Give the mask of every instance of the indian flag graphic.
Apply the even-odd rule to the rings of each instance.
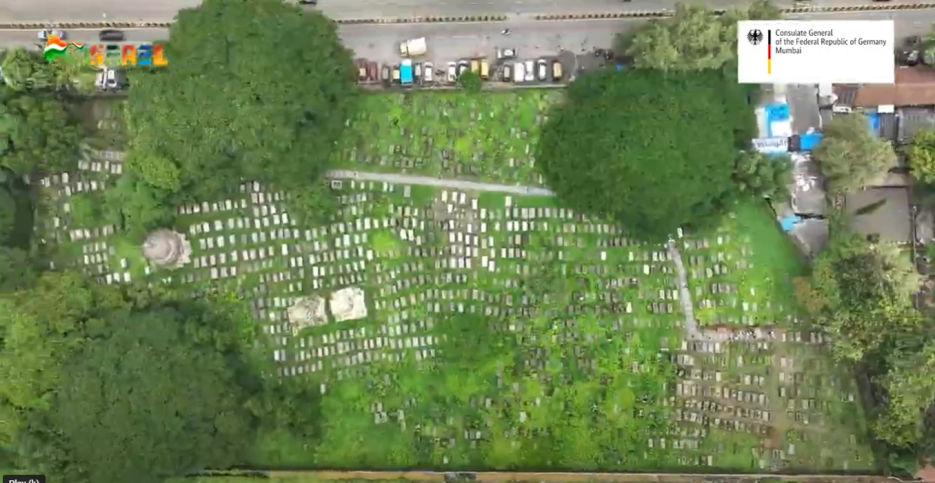
[[[58,36],[56,35],[49,35],[47,38],[43,54],[48,61],[52,61],[56,58],[65,55],[67,48],[67,43]]]

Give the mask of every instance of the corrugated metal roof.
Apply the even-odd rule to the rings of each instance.
[[[848,103],[840,102],[842,104],[854,107],[876,107],[882,105],[909,106],[924,106],[935,105],[935,73],[923,68],[910,68],[904,67],[895,69],[895,84],[867,84],[859,86],[854,100]]]
[[[912,222],[910,213],[908,188],[871,188],[857,191],[846,195],[846,211],[853,215],[852,228],[858,233],[869,236],[879,236],[880,242],[907,243],[912,241]],[[857,211],[884,200],[882,205],[868,213],[856,215]]]

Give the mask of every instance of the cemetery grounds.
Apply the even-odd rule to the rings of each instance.
[[[105,283],[147,282],[183,284],[197,290],[209,285],[246,290],[253,315],[269,337],[270,353],[282,377],[301,378],[321,391],[321,422],[321,441],[295,441],[283,433],[264,434],[256,444],[253,465],[267,467],[498,469],[512,468],[623,471],[873,471],[873,463],[851,377],[837,372],[825,355],[822,337],[797,317],[791,298],[791,280],[804,265],[765,207],[741,203],[716,231],[678,234],[671,246],[634,244],[618,227],[572,213],[549,198],[347,180],[331,181],[342,200],[342,215],[324,227],[298,227],[282,207],[283,195],[248,181],[235,197],[182,206],[176,228],[193,244],[192,263],[172,272],[153,270],[141,258],[139,241],[124,239],[112,226],[74,227],[70,202],[78,193],[98,192],[121,174],[119,116],[114,108],[97,110],[101,138],[113,148],[91,151],[77,172],[42,180],[46,210],[40,236],[59,253],[58,265],[79,267]],[[535,135],[557,93],[525,90],[519,93],[436,93],[367,95],[365,111],[352,124],[336,166],[372,172],[400,172],[510,184],[541,185],[534,168]],[[676,258],[682,260],[688,298],[681,295]],[[699,329],[686,330],[689,306]]]

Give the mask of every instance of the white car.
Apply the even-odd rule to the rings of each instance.
[[[38,32],[38,40],[46,41],[49,36],[54,35],[58,37],[63,40],[67,39],[64,31],[58,30],[52,30],[46,29],[48,30],[43,30]]]
[[[516,57],[516,50],[511,48],[506,48],[502,49],[497,49],[497,59],[512,59]]]
[[[525,72],[524,64],[522,62],[518,62],[514,65],[513,74],[513,78],[514,82],[519,83],[524,82]]]
[[[449,83],[453,83],[457,81],[457,64],[454,62],[449,62],[447,65],[447,80]]]
[[[535,80],[535,76],[534,63],[531,59],[524,62],[525,74],[524,81],[531,82]]]
[[[434,66],[432,62],[423,62],[423,83],[432,83],[434,78]]]
[[[539,81],[544,81],[548,80],[548,65],[545,59],[539,59],[537,62],[537,77]]]

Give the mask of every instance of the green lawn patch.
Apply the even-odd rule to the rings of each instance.
[[[364,93],[359,115],[352,123],[333,162],[336,166],[369,171],[398,172],[526,185],[540,185],[541,181],[534,167],[534,153],[539,127],[544,121],[549,107],[563,94],[552,90],[525,90],[475,94],[459,92]]]

